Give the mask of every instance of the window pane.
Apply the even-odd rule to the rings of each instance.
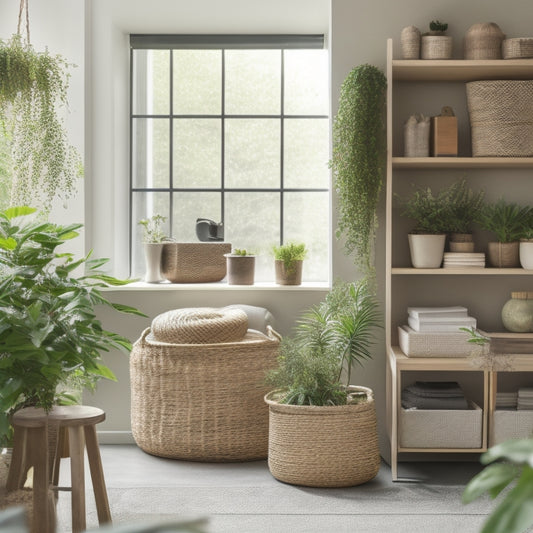
[[[173,74],[173,114],[221,114],[222,74],[222,50],[173,50],[174,67]]]
[[[328,119],[285,119],[284,124],[284,186],[288,188],[327,188],[329,184],[329,171],[328,167],[329,151],[329,128]]]
[[[221,187],[221,119],[174,119],[173,181],[174,187],[205,188]]]
[[[133,100],[132,105],[134,114],[161,114],[168,115],[170,111],[169,81],[170,77],[170,50],[133,50]]]
[[[225,114],[280,114],[281,88],[281,50],[226,50],[225,55]]]
[[[221,221],[221,202],[220,193],[204,192],[181,192],[174,194],[173,217],[173,237],[179,242],[199,242],[196,233],[196,222],[197,218],[207,218],[213,220],[217,223]]]
[[[168,218],[162,227],[168,236],[170,231],[168,217],[169,211],[169,193],[155,192],[134,192],[132,202],[132,255],[133,259],[131,276],[136,277],[142,277],[145,272],[145,267],[142,242],[143,242],[143,228],[137,223],[142,219],[149,218],[158,213]]]
[[[225,186],[231,188],[243,187],[250,188],[278,188],[280,184],[280,121],[276,119],[226,119],[225,124]]]
[[[329,240],[330,236],[329,221],[329,192],[312,192],[294,193],[290,192],[284,194],[284,242],[304,242],[309,251],[303,267],[303,278],[307,281],[326,281],[328,277]]]
[[[270,252],[272,245],[278,243],[280,238],[279,228],[280,214],[279,193],[250,193],[228,192],[225,196],[225,240],[231,243],[233,248],[243,248],[258,254],[256,261],[255,281],[272,281],[274,277],[274,264]]]
[[[132,153],[133,187],[164,188],[169,188],[169,119],[147,119],[135,118],[133,120]]]
[[[329,85],[328,56],[326,50],[286,50],[284,57],[284,82],[285,87],[284,102],[284,113],[295,115],[327,115],[329,108]]]

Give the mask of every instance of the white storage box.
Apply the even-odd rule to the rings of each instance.
[[[474,348],[473,344],[467,343],[470,336],[468,332],[417,332],[408,326],[398,326],[399,345],[403,352],[409,357],[465,357],[470,355]]]
[[[451,448],[481,448],[482,442],[482,409],[473,402],[469,401],[470,410],[421,410],[417,409],[409,410],[401,408],[399,423],[399,442],[401,448],[434,448],[438,449]]]
[[[501,443],[506,440],[528,438],[533,435],[533,411],[525,410],[496,410],[494,413],[492,426],[490,431],[489,446]]]

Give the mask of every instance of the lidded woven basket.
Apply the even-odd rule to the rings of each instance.
[[[268,389],[264,384],[265,373],[276,366],[279,338],[270,329],[268,335],[247,328],[247,315],[239,309],[190,308],[171,311],[158,316],[134,344],[130,360],[132,433],[138,446],[146,452],[157,456],[197,461],[221,462],[254,460],[266,458],[268,449],[268,409],[262,400]]]
[[[475,24],[468,29],[465,35],[464,44],[464,55],[465,59],[483,60],[488,59],[502,59],[502,42],[505,38],[505,35],[497,24],[490,22],[488,23],[481,23]]]

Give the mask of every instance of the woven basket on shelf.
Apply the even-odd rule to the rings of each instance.
[[[422,35],[421,40],[421,59],[449,59],[452,57],[453,39],[451,36],[439,35]]]
[[[502,44],[502,54],[504,59],[514,59],[533,58],[533,38],[513,38],[509,39],[505,39]]]
[[[474,157],[485,156],[524,157],[533,156],[533,88],[533,80],[486,80],[466,83],[466,87],[468,108],[470,119],[472,138],[472,152]]]
[[[276,479],[291,484],[316,487],[339,487],[359,485],[373,479],[377,474],[380,464],[380,457],[378,445],[376,415],[373,394],[370,389],[358,386],[349,388],[349,392],[362,391],[367,394],[367,402],[337,406],[303,406],[280,404],[273,399],[274,392],[264,397],[269,406],[270,414],[268,461],[270,471]]]
[[[240,341],[217,343],[177,344],[156,340],[148,327],[134,345],[130,360],[131,392],[131,419],[133,436],[139,447],[148,453],[164,457],[213,462],[258,460],[267,456],[268,444],[268,410],[262,399],[268,388],[263,385],[266,371],[275,367],[280,340],[270,330],[268,336],[250,329]],[[207,334],[203,342],[210,340]]]
[[[496,23],[478,23],[470,27],[465,34],[464,47],[464,55],[465,59],[479,60],[492,59],[502,59],[502,45],[505,35]]]
[[[489,242],[487,246],[487,254],[490,266],[498,268],[515,268],[520,266],[519,253],[519,242],[502,243],[500,242]]]
[[[402,58],[407,60],[412,59],[420,59],[420,54],[421,34],[419,29],[414,26],[408,26],[402,30],[401,35],[401,42]]]

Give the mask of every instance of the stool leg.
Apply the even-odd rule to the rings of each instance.
[[[67,435],[66,430],[63,426],[58,428],[57,444],[54,456],[54,460],[51,473],[52,479],[52,485],[56,488],[58,487],[59,481],[61,459],[63,456],[64,447]]]
[[[37,531],[41,533],[53,533],[55,530],[55,516],[54,507],[50,505],[49,496],[49,479],[48,456],[48,435],[47,426],[46,424],[41,427],[27,428],[27,440],[28,456],[34,468],[33,479],[33,531]]]
[[[95,499],[99,522],[100,524],[112,521],[101,460],[95,425],[86,425],[85,431],[86,446]]]
[[[27,459],[27,429],[24,427],[14,426],[14,432],[13,451],[6,484],[6,490],[9,491],[15,490],[23,487],[25,482],[25,475],[27,472],[29,467]]]
[[[80,533],[86,529],[85,500],[84,463],[84,440],[83,429],[80,425],[73,427],[69,427],[69,450],[71,465],[72,508],[72,533]]]

